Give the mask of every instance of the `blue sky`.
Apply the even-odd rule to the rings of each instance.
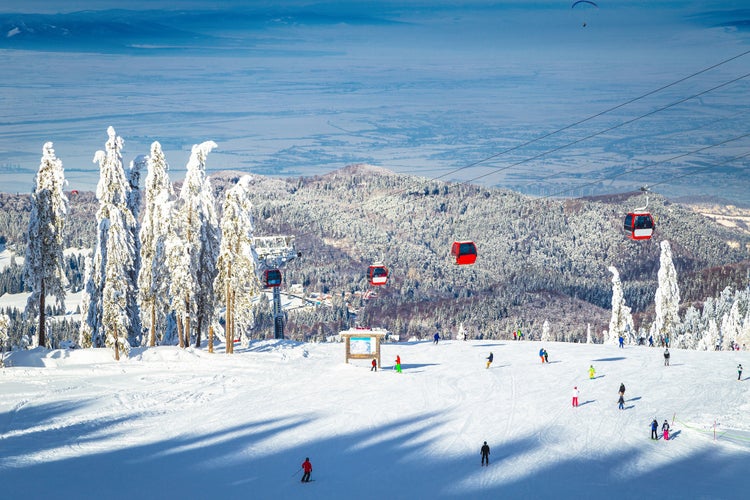
[[[571,2],[332,2],[238,2],[179,2],[179,15],[169,2],[128,2],[128,11],[109,12],[105,9],[123,7],[122,2],[94,1],[74,6],[91,12],[76,15],[68,2],[30,1],[1,9],[0,63],[5,70],[0,101],[0,175],[3,191],[29,191],[44,142],[53,141],[72,188],[92,188],[96,180],[95,151],[103,148],[109,124],[125,139],[125,162],[147,152],[154,139],[163,144],[175,180],[181,178],[192,144],[212,139],[220,146],[209,158],[209,167],[292,177],[327,172],[355,162],[366,162],[403,172],[504,186],[530,193],[578,195],[630,190],[654,182],[669,196],[705,193],[735,200],[749,197],[750,184],[742,162],[729,160],[748,151],[750,141],[738,139],[675,162],[659,163],[703,146],[710,146],[748,133],[750,101],[746,78],[726,84],[749,71],[749,55],[660,93],[524,147],[519,146],[750,49],[749,13],[740,2],[599,2],[599,9],[570,9]],[[727,86],[645,118],[619,125],[723,83]],[[471,168],[464,167],[509,149],[514,150]]]

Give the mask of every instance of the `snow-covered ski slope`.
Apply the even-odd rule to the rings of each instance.
[[[302,344],[286,341],[262,341],[232,355],[172,347],[134,349],[130,359],[115,363],[109,349],[15,352],[7,360],[13,365],[0,371],[0,495],[4,498],[121,498],[280,499],[581,498],[740,499],[750,491],[750,352],[672,351],[671,366],[664,367],[661,348],[502,341],[452,341],[388,344],[383,347],[383,368],[374,374],[366,361],[345,365],[343,344]],[[649,425],[653,418],[673,424],[673,440],[651,441]],[[306,456],[312,460],[314,484],[300,484],[300,466]],[[490,467],[480,467],[480,447],[485,439],[491,447]],[[617,410],[619,383],[626,384],[626,410]],[[580,389],[580,407],[571,408],[572,387]],[[544,366],[536,354],[543,345],[551,355]],[[391,370],[397,353],[402,358],[403,374]],[[741,362],[748,369],[738,383],[736,367]],[[488,352],[494,352],[494,364],[485,369]],[[593,363],[597,377],[590,381],[587,368]]]

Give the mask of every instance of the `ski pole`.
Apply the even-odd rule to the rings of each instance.
[[[295,472],[295,473],[291,474],[293,475],[289,477],[292,477],[298,474],[302,469],[302,467],[301,467],[296,471]]]

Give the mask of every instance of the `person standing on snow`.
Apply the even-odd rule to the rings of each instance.
[[[669,433],[670,427],[667,421],[668,420],[665,420],[662,426],[663,435],[663,439],[665,440],[669,440]]]
[[[619,345],[620,348],[624,348],[624,339],[622,335],[620,335],[618,339]]]
[[[651,439],[658,440],[658,433],[657,435],[658,427],[658,422],[656,418],[655,417],[651,424]]]
[[[487,360],[486,368],[488,369],[493,361],[493,359],[494,357],[492,352],[490,352],[489,356],[486,358]]]
[[[649,345],[649,347],[654,347],[653,336],[651,335],[650,334],[648,339]]]
[[[621,393],[619,396],[618,405],[618,409],[623,410],[624,408],[624,395]]]
[[[377,371],[377,363],[376,359],[373,359],[371,363],[371,371]]]
[[[548,354],[546,350],[547,349],[543,349],[543,355],[545,364],[546,363],[548,363]]]
[[[626,390],[624,384],[625,383],[621,383],[619,390],[620,391],[618,391],[621,396],[624,396],[625,390]]]
[[[574,407],[578,407],[578,403],[579,391],[576,386],[575,386],[572,393],[572,406]]]
[[[301,482],[310,482],[310,476],[312,471],[312,467],[311,462],[310,462],[308,457],[306,457],[306,458],[302,465],[302,468],[304,472],[302,477]]]
[[[670,358],[670,354],[668,350],[668,348],[666,348],[664,352],[664,366],[669,366]]]
[[[593,366],[594,365],[590,365],[589,371],[589,375],[590,379],[594,379],[595,377],[595,370]]]
[[[545,362],[545,358],[544,356],[545,352],[544,348],[540,348],[539,353],[540,359],[541,357],[541,362],[543,363]]]
[[[482,466],[486,465],[488,466],[489,465],[489,461],[490,449],[486,441],[484,441],[484,443],[482,447],[481,448],[481,464]]]
[[[434,344],[437,345],[439,341],[440,337],[438,332],[437,331],[434,335]]]
[[[402,373],[400,356],[398,354],[395,361],[395,369],[398,373]]]
[[[742,370],[743,369],[741,364],[738,364],[738,379],[736,380],[740,381],[741,380]]]

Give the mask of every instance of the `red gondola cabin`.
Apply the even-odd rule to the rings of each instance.
[[[459,265],[474,264],[477,257],[477,251],[476,246],[473,241],[454,241],[451,251],[451,254],[456,260],[455,264]]]
[[[624,222],[624,229],[628,237],[634,240],[643,240],[651,238],[655,228],[655,224],[652,216],[647,212],[634,212],[626,215]]]
[[[386,266],[380,263],[376,263],[368,267],[368,277],[370,284],[375,286],[384,285],[387,283],[388,275],[388,270]]]
[[[282,275],[279,269],[269,269],[264,271],[264,283],[265,287],[270,288],[277,287],[281,286]]]

